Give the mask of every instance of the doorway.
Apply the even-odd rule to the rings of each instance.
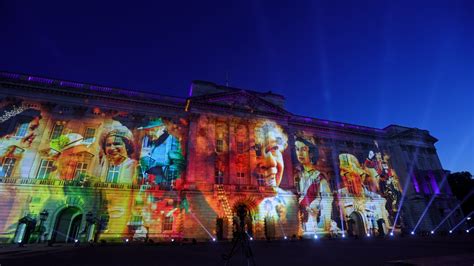
[[[364,223],[362,217],[360,213],[354,211],[350,216],[350,220],[352,220],[352,226],[351,230],[353,235],[356,236],[361,237],[365,236],[365,228]]]
[[[80,210],[76,207],[69,207],[62,210],[57,216],[54,229],[53,234],[51,239],[55,242],[63,242],[67,243],[69,242],[73,242],[79,237],[82,219],[82,214]]]
[[[217,218],[216,221],[216,234],[217,240],[223,240],[224,238],[224,219],[222,218]]]

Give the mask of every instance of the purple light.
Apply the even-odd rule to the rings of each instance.
[[[68,87],[81,88],[83,87],[83,84],[74,82],[62,81],[60,82],[60,86]]]
[[[437,183],[436,184],[436,180],[432,173],[429,174],[430,180],[430,182],[432,187],[435,194],[440,194],[440,190]]]
[[[99,86],[92,85],[91,87],[90,85],[90,89],[96,91],[107,92],[111,92],[112,90],[111,88]]]
[[[415,190],[418,194],[420,191],[420,190],[418,182],[415,175],[413,173],[412,175],[412,181],[414,185]]]
[[[18,74],[10,73],[0,72],[0,76],[13,79],[19,79],[20,77],[20,75]]]
[[[53,83],[53,80],[50,79],[37,77],[29,76],[28,79],[28,81],[36,82],[38,83],[42,83],[50,85]]]
[[[189,90],[189,94],[188,92],[189,97],[192,97],[193,91],[193,86],[191,83]]]

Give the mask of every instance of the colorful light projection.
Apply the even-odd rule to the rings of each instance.
[[[390,157],[388,153],[379,149],[377,143],[372,150],[365,150],[366,157],[361,165],[359,158],[349,153],[342,153],[337,156],[337,160],[333,160],[330,145],[324,145],[317,137],[310,133],[299,131],[294,135],[294,145],[295,149],[293,155],[295,184],[298,197],[302,231],[304,235],[315,235],[320,234],[343,235],[345,230],[351,235],[357,235],[362,236],[366,235],[387,234],[389,227],[393,227],[394,220],[402,194],[398,178],[390,164]]]
[[[181,211],[180,207],[181,199],[179,192],[186,166],[184,147],[187,135],[187,121],[183,119],[156,118],[133,116],[126,113],[109,112],[105,114],[98,108],[89,113],[84,109],[81,115],[76,112],[69,112],[37,103],[22,106],[35,106],[24,110],[2,122],[0,132],[0,202],[2,217],[0,221],[0,239],[21,239],[28,242],[33,238],[55,238],[63,240],[84,237],[85,229],[90,228],[84,221],[86,212],[91,211],[95,218],[88,222],[96,225],[96,237],[103,238],[125,236],[132,239],[145,238],[149,236],[160,237],[177,234]],[[45,223],[50,229],[42,235],[38,234],[35,224],[39,222],[39,213],[46,209],[51,213],[49,222]],[[79,216],[83,217],[76,232],[68,232],[59,221]],[[29,223],[21,233],[29,236],[14,236],[19,233],[20,219]]]

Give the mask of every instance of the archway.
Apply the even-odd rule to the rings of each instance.
[[[240,231],[241,227],[243,226],[245,231],[249,236],[253,236],[253,220],[251,211],[247,204],[241,202],[235,205],[234,204],[233,212],[237,218],[233,223],[237,222],[237,224],[234,224],[234,230],[236,231]]]
[[[51,239],[55,242],[72,242],[79,237],[81,224],[82,220],[82,214],[80,210],[76,207],[67,207],[58,213],[55,223],[53,234]]]
[[[352,233],[354,236],[363,237],[365,234],[365,228],[364,224],[363,219],[360,213],[353,211],[349,217],[351,221],[352,219]]]

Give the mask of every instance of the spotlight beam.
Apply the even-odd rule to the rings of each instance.
[[[453,231],[458,227],[465,221],[467,220],[467,216],[468,218],[470,214],[471,215],[474,211],[472,211],[469,215],[465,216],[458,224],[453,227],[450,231]]]
[[[418,227],[425,216],[430,207],[435,199],[437,194],[435,193],[434,192],[428,204],[424,210],[422,214],[418,220],[413,230],[415,232],[417,228]],[[447,175],[444,175],[439,187],[440,192],[445,183],[447,179]]]
[[[404,188],[403,186],[403,191],[399,206],[394,221],[391,232],[391,235],[393,235],[395,230],[395,227],[399,218],[400,213],[403,205],[407,189],[408,189],[408,185],[410,184],[411,180],[408,179],[405,183]]]
[[[190,212],[192,217],[194,218],[207,234],[208,234],[211,239],[215,239],[215,238],[205,227],[198,218],[197,218],[193,212]]]
[[[454,208],[451,211],[433,230],[435,231],[452,215],[461,205],[463,203],[474,193],[474,191],[472,191],[467,195],[466,195],[464,199]],[[470,215],[466,216],[467,217]]]
[[[394,233],[395,227],[399,218],[400,213],[405,199],[407,188],[408,190],[408,184],[412,182],[410,178],[408,178],[406,181],[400,202],[395,219],[393,225],[392,230],[392,234]],[[410,177],[413,173],[415,161],[415,159],[416,157],[417,159],[419,150],[417,149],[416,148],[415,153],[413,159],[412,159],[408,173]]]

